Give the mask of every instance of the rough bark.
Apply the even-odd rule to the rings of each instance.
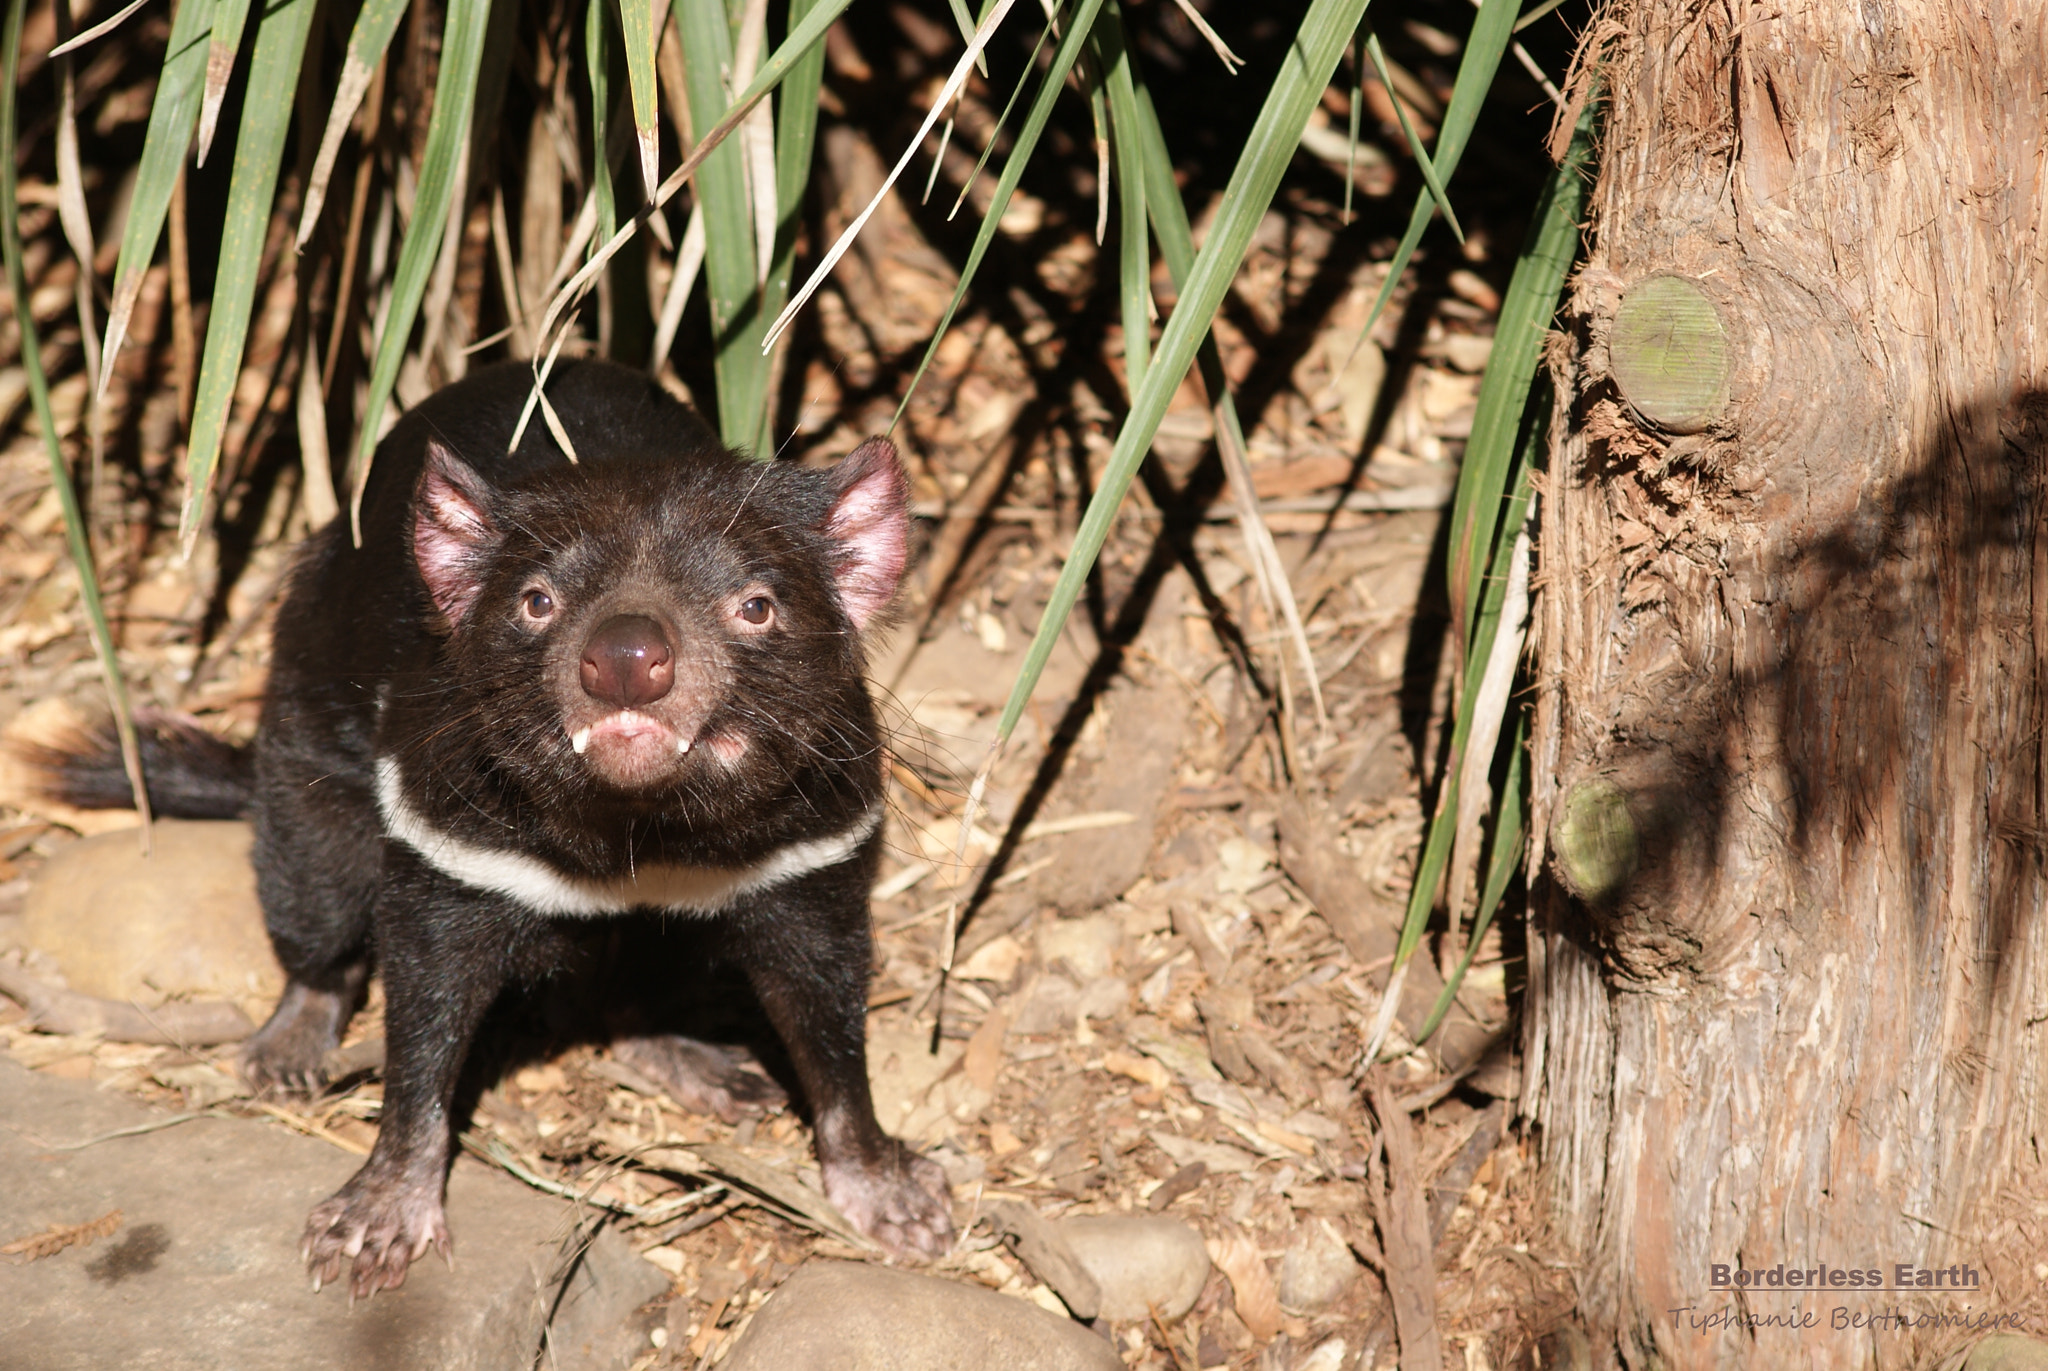
[[[2048,984],[2043,982],[2048,612],[2048,246],[2043,189],[2048,6],[2024,0],[1645,0],[1609,9],[1597,30],[1606,112],[1589,263],[1578,276],[1552,360],[1560,401],[1540,515],[1534,884],[1524,1110],[1539,1125],[1559,1228],[1583,1253],[1583,1313],[1627,1366],[1914,1366],[1969,1338],[1956,1330],[1830,1327],[1831,1310],[2042,1314],[2041,1077]],[[1975,1267],[1986,1285],[1969,1296],[1770,1289],[1741,1299],[1709,1288],[1712,1263],[1746,1267]],[[1688,1319],[1728,1307],[1759,1316],[1814,1310],[1818,1327],[1695,1330]]]

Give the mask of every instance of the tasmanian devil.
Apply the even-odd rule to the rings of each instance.
[[[881,737],[864,681],[861,633],[891,600],[907,556],[907,483],[890,444],[872,439],[829,470],[745,460],[722,447],[694,414],[632,371],[589,361],[558,365],[546,393],[577,453],[572,463],[537,419],[507,453],[533,378],[523,364],[482,370],[405,415],[376,451],[357,547],[343,518],[306,543],[278,613],[267,697],[249,761],[174,724],[155,729],[145,760],[159,812],[212,815],[248,802],[259,894],[288,989],[242,1058],[257,1085],[309,1089],[361,999],[374,960],[386,986],[387,1067],[380,1134],[367,1164],[309,1216],[303,1248],[317,1284],[348,1274],[358,1295],[400,1285],[412,1260],[451,1245],[442,1207],[457,1079],[481,1017],[504,988],[557,968],[589,921],[635,912],[702,921],[716,951],[741,967],[781,1039],[812,1112],[825,1193],[857,1227],[892,1249],[942,1253],[952,1234],[943,1174],[877,1126],[865,1071],[864,1014],[871,953],[868,899],[882,836]],[[708,1064],[699,1102],[731,1104],[716,1054],[677,1051],[671,1065]],[[93,766],[79,758],[57,769],[59,787],[90,799]]]

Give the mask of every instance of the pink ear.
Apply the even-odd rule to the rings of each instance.
[[[413,497],[413,555],[430,595],[451,628],[461,622],[481,589],[484,554],[497,535],[485,510],[485,484],[474,471],[437,440],[427,440],[426,464]]]
[[[892,600],[907,560],[909,521],[909,485],[892,443],[875,437],[861,444],[831,471],[835,500],[823,523],[823,530],[841,551],[834,576],[841,603],[857,630],[865,627]]]

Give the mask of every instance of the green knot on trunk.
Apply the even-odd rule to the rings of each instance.
[[[1617,310],[1609,336],[1610,371],[1628,401],[1642,416],[1671,433],[1701,433],[1727,405],[1732,352],[1727,327],[1714,303],[1697,283],[1677,275],[1654,275],[1631,285]]]
[[[1554,832],[1554,846],[1567,887],[1580,899],[1594,906],[1607,904],[1616,897],[1636,870],[1640,854],[1639,832],[1624,792],[1609,780],[1594,778],[1577,783],[1566,796]]]

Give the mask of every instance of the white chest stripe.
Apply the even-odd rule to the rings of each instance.
[[[406,802],[398,762],[386,757],[377,762],[377,798],[385,833],[410,847],[437,871],[469,887],[500,894],[544,915],[594,917],[645,907],[675,913],[715,913],[742,897],[836,865],[850,858],[876,829],[882,816],[879,805],[839,834],[789,844],[742,868],[650,864],[639,867],[631,878],[600,879],[569,874],[534,856],[480,845],[440,831]]]

